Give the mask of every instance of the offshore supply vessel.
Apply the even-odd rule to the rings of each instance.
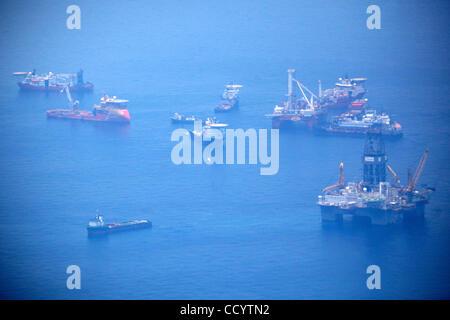
[[[293,126],[305,126],[311,128],[321,121],[323,116],[325,115],[325,110],[320,106],[318,97],[305,86],[294,78],[295,69],[288,69],[288,86],[287,101],[281,103],[281,106],[275,106],[273,112],[270,114],[266,114],[265,116],[272,119],[272,128],[277,128]],[[301,99],[297,99],[293,92],[293,83],[296,83],[302,95]],[[309,93],[311,95],[309,100],[305,92]]]
[[[127,231],[132,230],[152,227],[152,223],[148,220],[135,220],[126,222],[116,223],[109,223],[107,224],[103,222],[103,216],[97,215],[94,219],[90,220],[87,227],[88,235],[98,235],[105,234],[122,231]]]
[[[222,98],[221,103],[217,106],[215,107],[214,111],[218,113],[221,112],[227,112],[238,108],[239,106],[239,98],[240,88],[242,88],[242,85],[228,84],[230,85],[226,85],[221,97]]]
[[[422,156],[414,175],[408,169],[408,186],[402,186],[398,176],[395,172],[387,163],[387,159],[381,134],[377,132],[374,133],[368,133],[364,148],[364,153],[362,158],[363,166],[363,179],[360,183],[353,182],[345,183],[343,162],[340,166],[339,180],[336,184],[322,189],[323,195],[318,196],[318,204],[321,210],[322,221],[343,221],[345,215],[354,219],[368,220],[373,224],[386,225],[417,218],[423,218],[425,207],[434,188],[426,188],[422,190],[417,190],[416,185],[425,165],[428,155],[428,149]],[[386,168],[393,174],[394,180],[392,184],[386,181]]]
[[[354,101],[362,98],[367,92],[366,88],[364,87],[364,83],[368,80],[365,78],[349,78],[347,75],[343,78],[339,78],[335,85],[335,88],[327,89],[322,92],[321,87],[321,83],[319,80],[319,91],[320,103],[323,108],[336,108],[347,107]]]
[[[379,114],[374,110],[368,110],[363,113],[357,114],[348,112],[332,118],[331,122],[322,124],[317,127],[318,131],[321,132],[331,134],[360,135],[364,135],[370,132],[380,131],[382,135],[390,137],[401,137],[403,134],[401,125],[397,121],[392,121],[390,117],[386,113]]]
[[[75,74],[67,74],[57,73],[57,74],[50,72],[46,74],[36,74],[35,70],[32,72],[17,72],[13,74],[16,76],[26,76],[22,81],[18,82],[18,86],[23,90],[36,91],[50,91],[57,92],[63,90],[66,86],[72,91],[92,91],[94,87],[93,83],[88,82],[84,82],[83,77],[83,70],[81,69]]]
[[[66,91],[68,99],[70,103],[71,109],[61,109],[49,110],[46,112],[48,118],[78,120],[82,120],[100,122],[129,123],[130,121],[130,116],[127,107],[128,100],[117,99],[115,96],[111,97],[105,95],[102,97],[99,105],[94,105],[92,111],[82,110],[78,110],[79,102],[77,101],[73,102],[68,85],[63,89]]]

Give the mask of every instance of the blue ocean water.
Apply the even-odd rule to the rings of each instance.
[[[450,186],[448,158],[450,108],[448,2],[377,1],[382,13],[382,30],[367,30],[366,25],[368,1],[125,1],[75,1],[81,8],[81,30],[66,29],[66,9],[73,1],[18,1],[0,4],[0,183],[0,297],[11,299],[381,299],[449,298],[449,198]],[[342,74],[367,77],[370,106],[389,113],[403,125],[405,135],[401,140],[385,142],[390,163],[405,183],[407,166],[414,168],[426,147],[431,153],[420,182],[436,187],[423,224],[375,227],[346,224],[342,226],[322,225],[316,199],[323,187],[336,182],[339,162],[344,160],[346,179],[357,181],[361,178],[361,156],[364,140],[359,138],[315,136],[306,132],[280,132],[280,171],[274,176],[260,176],[259,166],[189,165],[176,166],[170,161],[172,125],[168,117],[174,112],[210,117],[226,82],[242,83],[240,111],[217,117],[235,128],[270,128],[271,122],[263,116],[286,97],[286,69],[296,68],[297,78],[316,91],[318,78],[327,89]],[[64,94],[20,93],[11,72],[35,69],[39,72],[76,72],[81,66],[85,71],[84,77],[96,85],[93,94],[74,95],[87,110],[105,93],[130,100],[131,125],[127,126],[99,125],[46,119],[45,110],[68,105]],[[98,208],[109,222],[149,217],[154,228],[93,239],[87,237],[85,226]],[[81,266],[82,290],[66,289],[66,267],[73,264]],[[382,290],[366,289],[366,267],[373,264],[381,266]]]

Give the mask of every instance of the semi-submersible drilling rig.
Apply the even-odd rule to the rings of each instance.
[[[422,156],[413,176],[408,168],[408,186],[402,186],[396,173],[388,164],[383,140],[380,132],[372,132],[367,135],[362,159],[363,167],[363,179],[360,183],[353,182],[345,183],[344,172],[344,166],[341,161],[339,179],[336,184],[323,189],[323,195],[319,195],[318,204],[321,209],[322,221],[342,221],[344,216],[348,215],[356,219],[369,219],[372,224],[383,225],[391,224],[412,218],[423,217],[425,206],[428,202],[432,188],[426,188],[422,190],[417,190],[416,185],[425,165],[428,155],[428,149]],[[386,181],[386,168],[392,173],[394,178],[392,183]]]

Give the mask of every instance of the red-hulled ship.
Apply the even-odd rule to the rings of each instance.
[[[127,107],[128,100],[117,99],[116,97],[109,97],[105,95],[101,98],[100,105],[94,105],[92,111],[82,110],[78,110],[78,101],[72,102],[72,99],[70,95],[70,91],[67,86],[65,89],[72,107],[72,109],[56,109],[47,111],[47,117],[52,118],[90,121],[105,122],[126,123],[130,123],[130,116]]]
[[[340,108],[349,106],[354,100],[362,99],[367,92],[366,88],[364,87],[364,83],[368,80],[365,78],[348,78],[347,76],[344,78],[339,78],[337,83],[335,84],[335,88],[327,89],[322,92],[320,82],[319,83],[319,91],[320,103],[323,108]]]
[[[63,90],[66,86],[72,91],[92,91],[94,87],[93,83],[88,82],[84,82],[83,77],[83,70],[81,70],[75,74],[61,74],[63,73],[55,74],[51,72],[44,74],[36,74],[35,70],[32,72],[17,72],[13,74],[16,76],[26,76],[22,81],[18,82],[18,86],[23,90],[34,91],[44,91],[57,92]]]

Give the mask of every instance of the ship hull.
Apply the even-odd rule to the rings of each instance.
[[[347,95],[336,97],[330,96],[328,101],[323,102],[321,105],[322,107],[327,108],[333,109],[334,108],[341,108],[348,107],[353,102],[360,99],[364,96],[366,92],[364,91],[360,91],[362,92],[359,92],[354,95]],[[327,100],[327,96],[325,96],[324,99]]]
[[[33,85],[26,83],[18,82],[18,85],[21,90],[30,91],[38,91],[55,92],[59,92],[65,88],[64,86],[56,86],[52,85],[48,86]],[[95,86],[91,83],[84,83],[86,84],[82,85],[69,86],[69,90],[72,91],[92,91],[94,87]]]
[[[101,113],[94,114],[93,112],[89,111],[75,111],[62,109],[53,110],[47,111],[47,117],[50,118],[56,119],[77,120],[99,122],[130,123],[130,118],[129,114],[127,110],[121,110],[122,115],[113,115]]]
[[[321,211],[321,217],[323,222],[335,222],[342,223],[345,216],[351,216],[352,220],[365,220],[374,225],[387,225],[396,224],[404,221],[408,221],[418,219],[422,219],[424,216],[426,202],[419,202],[412,206],[393,209],[385,209],[373,207],[357,208],[344,208],[336,206],[324,205],[319,204]]]
[[[312,129],[317,125],[319,121],[318,117],[312,116],[314,117],[305,117],[294,115],[283,115],[279,116],[272,117],[272,128],[275,129]]]
[[[237,110],[239,107],[239,101],[234,101],[236,102],[225,103],[217,106],[214,110],[216,113],[220,113],[229,112],[235,110]]]
[[[342,128],[322,126],[315,127],[315,131],[317,134],[332,135],[350,136],[363,137],[369,132],[374,131],[368,128]],[[400,131],[396,131],[387,129],[381,129],[381,133],[384,137],[393,138],[401,138],[404,134]]]
[[[140,229],[151,228],[153,224],[149,221],[140,221],[138,222],[133,222],[113,224],[108,224],[103,226],[93,227],[87,227],[88,235],[103,235],[111,233],[115,233],[119,232],[135,230]]]

